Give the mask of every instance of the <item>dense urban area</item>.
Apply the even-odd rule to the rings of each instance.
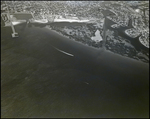
[[[1,11],[7,2],[10,13],[22,12],[27,13],[31,13],[34,17],[34,19],[41,19],[46,18],[49,22],[53,22],[55,19],[60,17],[65,18],[78,18],[79,20],[86,19],[92,21],[89,23],[73,25],[67,25],[63,26],[58,24],[51,24],[47,26],[52,29],[57,31],[62,34],[69,37],[71,39],[73,39],[93,47],[99,48],[103,46],[103,40],[94,40],[94,37],[98,31],[103,38],[104,26],[103,28],[104,22],[104,18],[112,21],[113,23],[110,28],[106,30],[107,37],[105,43],[105,49],[106,49],[118,54],[129,57],[146,62],[149,62],[149,52],[135,47],[131,40],[129,40],[120,35],[116,29],[122,28],[127,30],[125,32],[130,38],[134,39],[139,37],[139,41],[144,47],[149,48],[149,1],[109,1],[105,2],[101,1],[77,1],[79,2],[73,1],[37,1],[39,2],[31,1],[7,1],[2,3],[1,7]]]

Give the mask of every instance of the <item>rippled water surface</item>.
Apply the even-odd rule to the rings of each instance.
[[[34,27],[27,27],[23,29],[17,25],[16,28],[20,37],[13,39],[10,37],[11,29],[7,28],[1,28],[1,67],[1,117],[52,117],[149,117],[149,81],[148,64],[143,63],[109,53],[86,46],[80,43],[76,43],[75,41],[70,41],[66,38],[44,28]],[[74,58],[60,52],[51,46],[56,47],[63,51],[68,52],[74,55]]]

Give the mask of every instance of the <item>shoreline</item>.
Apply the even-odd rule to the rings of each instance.
[[[45,28],[49,30],[50,30],[56,33],[56,34],[60,34],[59,35],[64,37],[71,41],[78,43],[86,47],[87,47],[97,50],[105,52],[109,54],[112,54],[120,57],[125,59],[132,60],[132,61],[146,64],[149,64],[149,61],[148,63],[137,60],[129,57],[123,56],[119,54],[115,53],[112,51],[101,48],[97,48],[92,46],[90,46],[87,44],[85,44],[81,42],[76,41],[75,39],[71,39],[65,35],[61,33],[60,32],[47,27]]]
[[[20,35],[17,39],[12,39],[9,35],[12,29],[3,29],[2,32],[2,100],[2,117],[38,117],[56,117],[60,114],[66,114],[65,117],[70,117],[70,109],[72,116],[85,117],[89,115],[94,116],[104,114],[104,117],[111,116],[111,113],[115,113],[114,116],[119,114],[125,117],[129,116],[136,117],[143,115],[148,115],[149,89],[149,65],[139,62],[132,61],[110,53],[91,47],[85,45],[76,41],[71,40],[53,30],[49,30],[45,28],[35,27],[26,27],[22,33],[19,26],[14,26]],[[62,50],[75,56],[71,57],[61,52]],[[56,46],[60,51],[58,51],[51,46]],[[9,110],[11,106],[13,110]],[[43,113],[46,109],[47,113]],[[63,110],[68,110],[67,113]],[[32,111],[28,112],[30,108]],[[90,111],[94,108],[93,112]],[[86,114],[84,110],[87,110]],[[134,111],[134,113],[130,113]]]

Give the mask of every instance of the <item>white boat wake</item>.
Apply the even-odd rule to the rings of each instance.
[[[73,57],[74,55],[61,50],[53,46],[54,48],[60,52],[61,52],[65,54]]]

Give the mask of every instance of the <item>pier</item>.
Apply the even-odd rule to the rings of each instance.
[[[4,13],[1,13],[1,16],[5,23],[5,26],[11,26],[12,30],[13,33],[11,34],[13,38],[16,37],[18,37],[18,33],[16,32],[14,27],[12,23],[12,19],[11,19],[9,10],[7,5],[5,1],[5,3],[6,7],[2,10],[6,10],[5,11]]]

